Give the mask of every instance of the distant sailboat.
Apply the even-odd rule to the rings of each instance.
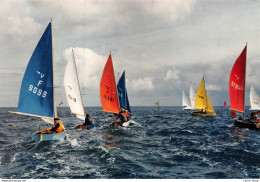
[[[194,109],[195,107],[196,95],[195,91],[191,82],[190,83],[190,101],[191,109]]]
[[[66,96],[69,106],[71,110],[71,113],[75,114],[77,118],[84,121],[86,116],[85,110],[84,109],[84,105],[82,100],[82,96],[79,83],[77,69],[75,61],[75,58],[73,48],[72,51],[72,59],[69,60],[66,67],[64,77],[64,84],[65,88]],[[89,125],[83,128],[81,126],[81,129],[90,129],[94,127],[94,123],[93,125]]]
[[[51,118],[52,123],[57,116],[55,101],[54,77],[53,64],[53,56],[52,33],[52,22],[50,22],[47,27],[36,47],[31,57],[26,69],[21,86],[18,107],[17,112],[10,112],[13,113],[31,116],[38,117],[42,118],[44,121],[49,122]],[[57,140],[61,139],[65,137],[66,131],[55,134],[49,134],[45,133],[37,134],[36,133],[32,135],[32,140],[36,141],[53,140]]]
[[[205,84],[204,77],[203,77],[200,84],[198,89],[197,92],[195,104],[195,109],[200,110],[197,112],[192,112],[191,115],[194,116],[212,116],[216,115],[216,114],[211,104],[205,88]]]
[[[245,106],[245,92],[246,72],[246,64],[247,44],[234,64],[230,74],[229,85],[230,108],[230,115],[237,118],[234,118],[235,122],[235,126],[236,125],[240,127],[252,129],[256,129],[256,130],[260,129],[260,125],[259,121],[254,119],[253,117],[250,119],[246,119],[244,118]],[[242,113],[242,117],[237,117],[237,112]],[[252,117],[253,116],[258,113],[253,113]],[[250,94],[250,101],[251,99],[251,92]],[[252,90],[253,94],[254,90]],[[255,106],[257,105],[253,105],[253,107]]]
[[[191,105],[188,100],[185,94],[184,90],[182,90],[182,102],[183,110],[190,110],[192,108]]]
[[[260,111],[260,99],[257,93],[253,84],[254,83],[251,83],[250,94],[250,106],[251,106],[250,110],[256,110]]]

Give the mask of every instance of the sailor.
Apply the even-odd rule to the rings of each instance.
[[[127,121],[129,121],[130,115],[129,117],[128,110],[123,110],[122,113],[126,118]]]
[[[110,126],[122,126],[124,122],[125,122],[129,121],[127,119],[127,117],[123,110],[122,109],[119,113],[119,119],[116,120],[111,123]]]
[[[79,128],[83,129],[87,129],[88,130],[93,128],[94,127],[94,123],[95,123],[92,119],[89,114],[86,114],[85,121],[85,122],[81,124],[76,126],[74,129],[79,129]]]
[[[54,118],[54,127],[50,128],[47,128],[40,131],[35,134],[39,134],[43,133],[47,134],[60,133],[64,131],[65,131],[65,129],[62,123],[61,123],[59,118]]]
[[[257,115],[257,112],[252,112],[250,113],[251,117],[250,120],[257,122],[260,122],[260,120]]]

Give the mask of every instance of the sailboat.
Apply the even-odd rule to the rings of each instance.
[[[64,83],[66,95],[67,100],[72,114],[75,114],[77,118],[84,121],[85,119],[86,114],[84,108],[83,100],[82,99],[82,95],[80,89],[79,81],[78,76],[74,53],[73,48],[72,51],[72,59],[69,60],[66,67],[64,77]],[[79,128],[84,129],[90,129],[94,127],[94,124],[85,126],[79,126]]]
[[[158,105],[158,114],[156,115],[153,116],[155,117],[161,117],[160,113],[160,109],[159,102],[158,100],[155,104],[157,107]]]
[[[185,94],[184,90],[182,90],[182,102],[183,110],[190,110],[191,109],[191,105],[188,100]]]
[[[47,122],[51,119],[53,121],[57,116],[55,101],[54,76],[53,52],[52,31],[52,22],[50,22],[47,27],[36,47],[31,57],[26,69],[21,86],[18,107],[17,112],[10,112],[12,113],[31,116],[43,118],[42,119]],[[61,139],[65,137],[66,131],[55,134],[36,134],[37,132],[32,135],[32,140],[37,141],[53,140],[57,140]]]
[[[120,110],[119,98],[118,97],[117,87],[115,79],[114,71],[111,53],[110,52],[108,59],[104,68],[100,83],[100,96],[101,104],[103,109],[102,111],[111,113],[115,114],[119,114]]]
[[[249,110],[255,110],[260,111],[260,100],[259,96],[256,91],[253,83],[251,83],[250,92],[250,106],[251,106]]]
[[[205,84],[204,77],[203,77],[198,88],[196,96],[195,106],[194,110],[195,109],[200,111],[190,113],[193,116],[215,116],[216,114],[211,104],[205,88]]]
[[[252,118],[248,119],[245,119],[244,115],[245,111],[245,93],[246,73],[246,62],[247,44],[234,64],[230,74],[229,85],[230,108],[230,115],[234,117],[235,123],[235,125],[240,127],[258,130],[260,129],[260,123]],[[242,113],[242,118],[241,116],[237,116],[237,113]]]
[[[193,86],[191,82],[190,83],[190,101],[191,109],[194,109],[195,108],[196,94]]]
[[[129,116],[131,116],[131,110],[129,102],[128,97],[126,86],[125,77],[125,71],[124,71],[121,76],[118,82],[117,87],[118,95],[120,106],[120,110],[126,110]],[[123,126],[125,126],[129,125],[130,121],[123,123]]]

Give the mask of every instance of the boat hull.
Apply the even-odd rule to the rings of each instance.
[[[32,136],[32,140],[35,141],[52,141],[59,140],[64,138],[66,134],[66,131],[63,131],[65,132],[54,134],[33,134]]]
[[[192,112],[191,115],[194,116],[214,116],[217,114],[215,112],[207,113],[196,112]]]
[[[235,121],[235,125],[242,128],[246,128],[254,130],[260,130],[260,122],[255,122],[249,119],[240,119],[236,118],[234,119]]]

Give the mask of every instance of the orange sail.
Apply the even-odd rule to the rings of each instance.
[[[118,97],[116,84],[115,79],[113,66],[111,54],[110,54],[108,58],[107,62],[103,71],[103,74],[101,78],[100,87],[100,94],[101,104],[103,108],[103,111],[108,112],[115,113],[119,113],[120,110],[119,101]]]

